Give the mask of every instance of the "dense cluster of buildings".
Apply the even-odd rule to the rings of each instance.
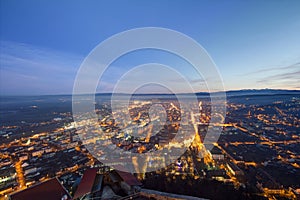
[[[152,103],[148,101],[136,101],[131,105],[129,110],[132,120],[126,121],[122,124],[122,128],[118,127],[118,122],[128,110],[121,110],[117,113],[110,113],[102,107],[96,111],[103,116],[97,122],[100,130],[94,125],[92,129],[86,129],[84,125],[91,122],[86,119],[82,119],[82,124],[69,123],[50,132],[34,132],[30,135],[17,138],[7,143],[2,143],[0,147],[0,196],[12,199],[19,199],[19,195],[27,196],[37,190],[47,191],[54,195],[53,199],[86,199],[100,198],[105,199],[113,198],[118,199],[126,197],[131,198],[153,198],[153,193],[141,190],[142,184],[136,177],[129,173],[113,170],[114,166],[121,166],[126,167],[126,163],[131,162],[128,158],[111,154],[108,160],[106,155],[95,146],[89,147],[91,143],[140,154],[157,151],[168,145],[170,151],[179,148],[188,147],[182,156],[175,158],[167,157],[163,156],[143,166],[142,174],[136,175],[140,179],[144,179],[151,175],[163,173],[170,177],[192,177],[196,180],[206,179],[219,181],[237,188],[250,188],[268,198],[279,196],[292,199],[299,195],[299,182],[295,178],[300,171],[299,142],[300,120],[297,114],[300,110],[300,100],[295,98],[288,102],[276,101],[271,104],[254,104],[247,102],[228,102],[226,122],[211,125],[216,126],[223,126],[223,131],[219,140],[209,152],[203,143],[210,119],[210,103],[205,101],[199,103],[201,114],[193,114],[197,111],[189,111],[187,121],[181,122],[182,113],[175,100],[168,100],[163,104],[164,110],[152,117],[147,114]],[[179,141],[173,140],[180,127],[186,131],[195,133],[193,138],[187,137],[183,138]],[[157,132],[153,134],[153,122],[159,122],[160,117],[165,114],[167,120]],[[18,127],[6,127],[1,130],[1,137],[9,138]],[[164,168],[153,173],[148,172],[151,164],[153,168],[158,168],[160,163]],[[61,122],[65,118],[56,118],[52,119]],[[190,124],[193,124],[192,129],[184,128]],[[95,158],[100,158],[106,162],[100,162]]]

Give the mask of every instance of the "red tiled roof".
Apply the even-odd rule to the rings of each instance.
[[[92,190],[95,179],[98,169],[99,168],[90,168],[92,169],[87,169],[84,173],[76,191],[74,195],[73,199],[76,199],[81,197],[88,193],[92,192]]]
[[[69,194],[65,189],[60,183],[57,178],[53,178],[51,179],[33,186],[19,192],[10,195],[11,200],[41,200],[39,199],[48,200],[61,200],[63,196],[65,196],[66,194],[67,199],[70,200],[71,198]]]
[[[116,170],[115,170],[118,174],[123,180],[125,182],[129,185],[132,186],[139,186],[143,184],[139,181],[137,179],[134,175],[133,177],[133,174],[127,172]]]

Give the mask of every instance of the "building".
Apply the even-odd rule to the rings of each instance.
[[[136,193],[136,192],[140,191],[140,188],[142,184],[141,182],[137,180],[137,178],[130,173],[117,170],[116,171],[116,172],[119,176],[121,178],[120,183],[121,188],[129,195],[130,194]]]
[[[53,178],[46,181],[30,187],[24,190],[11,194],[9,197],[10,200],[41,200],[39,199],[48,200],[71,200],[71,197],[67,191],[61,184],[57,178]]]
[[[142,184],[142,183],[137,180],[137,178],[130,173],[117,170],[114,170],[110,172],[105,176],[105,183],[106,183],[112,188],[114,192],[118,194],[123,193],[125,193],[125,195],[130,195],[135,193],[139,191]]]
[[[101,174],[97,174],[97,173],[99,169],[97,168],[90,168],[85,171],[82,177],[77,189],[74,194],[73,199],[88,199],[94,195],[101,190],[103,179],[103,175]]]

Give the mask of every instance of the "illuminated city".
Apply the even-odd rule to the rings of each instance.
[[[248,95],[228,95],[227,116],[224,124],[213,124],[213,126],[222,126],[223,130],[220,138],[211,151],[206,150],[202,142],[206,132],[210,118],[210,102],[207,96],[198,95],[201,114],[189,113],[189,123],[194,125],[192,130],[195,134],[192,143],[190,138],[183,139],[182,143],[173,143],[173,139],[180,126],[181,116],[180,108],[177,101],[171,96],[158,96],[153,102],[146,97],[133,100],[129,110],[132,120],[126,127],[131,127],[133,122],[141,127],[139,135],[144,131],[146,137],[135,137],[131,129],[120,129],[113,119],[110,112],[109,103],[105,95],[97,95],[96,111],[101,118],[98,122],[101,128],[96,137],[85,136],[88,138],[83,140],[78,136],[84,130],[80,129],[76,130],[71,118],[70,113],[66,111],[70,100],[70,96],[53,97],[51,105],[55,105],[58,102],[64,102],[67,108],[48,108],[56,110],[48,114],[47,119],[41,119],[33,117],[48,111],[43,110],[45,97],[31,97],[33,102],[37,102],[30,106],[22,107],[16,112],[23,112],[23,116],[29,115],[33,118],[28,121],[8,121],[1,128],[1,195],[4,196],[24,189],[41,182],[57,177],[70,194],[74,195],[76,182],[88,168],[98,169],[97,173],[104,175],[111,172],[115,166],[123,165],[128,158],[116,157],[109,160],[109,165],[105,165],[94,158],[86,148],[91,143],[102,141],[111,141],[111,144],[123,150],[142,154],[149,151],[154,151],[168,141],[173,148],[182,148],[183,143],[191,144],[180,158],[175,158],[167,167],[146,173],[148,164],[141,166],[145,173],[135,174],[136,178],[147,188],[172,193],[176,193],[173,189],[166,186],[175,182],[196,185],[211,182],[219,187],[227,185],[233,193],[227,195],[239,195],[244,198],[254,195],[268,199],[279,197],[289,199],[295,199],[299,189],[299,181],[295,178],[300,170],[299,156],[300,96],[299,92],[287,92],[287,94],[257,96],[255,92]],[[151,124],[147,111],[153,103],[164,106],[167,118],[165,127],[155,135],[151,135]],[[180,189],[179,194],[197,196],[210,199],[209,192],[198,191],[188,192],[188,190]],[[152,165],[167,161],[167,156],[161,156],[159,162],[152,161]],[[159,187],[153,183],[154,179],[160,179],[161,184],[167,184]],[[122,111],[114,115],[115,117],[121,115]],[[20,104],[19,99],[14,104]],[[152,116],[152,120],[158,119]],[[137,164],[132,161],[133,165]]]
[[[300,200],[300,0],[249,1],[233,0],[228,1],[216,0],[75,0],[46,1],[30,0],[0,0],[0,200],[211,200]]]

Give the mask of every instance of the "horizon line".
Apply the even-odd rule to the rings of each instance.
[[[67,93],[59,94],[0,94],[0,96],[4,97],[15,96],[25,97],[32,96],[60,96],[58,95],[64,96],[83,95],[109,95],[113,94],[124,95],[181,95],[200,94],[214,94],[221,93],[226,92],[224,93],[232,92],[251,91],[279,91],[296,92],[300,92],[300,89],[274,89],[267,88],[263,89],[244,89],[230,90],[211,92],[201,92],[201,91],[193,93],[183,93],[185,92],[179,93],[136,93],[132,94],[128,93],[124,93],[104,92],[97,92],[93,94],[89,93],[75,94],[65,94]]]

